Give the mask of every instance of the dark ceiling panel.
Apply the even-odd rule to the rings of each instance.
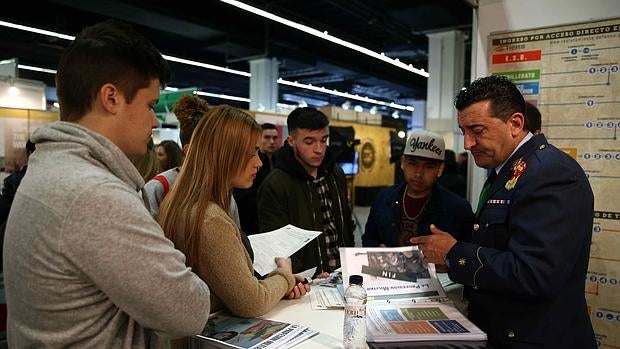
[[[248,59],[254,57],[276,57],[280,63],[280,71],[285,78],[354,93],[366,92],[371,97],[388,100],[425,99],[427,79],[378,60],[214,0],[204,1],[199,12],[196,6],[185,2],[158,2],[139,0],[123,1],[113,0],[91,1],[52,0],[36,2],[37,11],[32,11],[32,2],[14,2],[15,10],[0,13],[0,20],[8,21],[73,35],[85,27],[109,18],[115,18],[132,24],[166,54],[249,72]],[[250,4],[347,40],[421,68],[427,69],[428,42],[426,34],[438,30],[460,29],[470,36],[472,11],[465,1],[450,0],[246,0]],[[62,50],[68,45],[68,41],[0,27],[0,59],[18,57],[21,63],[55,69]],[[173,83],[181,87],[194,86],[207,91],[247,97],[249,92],[249,78],[171,62],[174,73]],[[281,86],[281,94],[299,95],[340,104],[343,98]],[[52,74],[23,72],[22,76],[53,84]]]
[[[163,29],[168,32],[181,36],[197,40],[206,40],[223,36],[222,32],[197,24],[187,21],[182,18],[176,18],[172,15],[157,12],[157,6],[154,11],[146,7],[140,7],[142,4],[130,4],[126,2],[110,0],[86,1],[64,0],[53,0],[54,3],[93,13],[107,17],[113,18],[132,23],[159,30]]]

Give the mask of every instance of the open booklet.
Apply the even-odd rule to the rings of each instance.
[[[254,270],[262,276],[264,276],[276,269],[275,257],[289,257],[323,232],[317,231],[312,231],[299,228],[289,224],[281,228],[268,232],[248,236],[254,251]]]
[[[210,316],[206,327],[203,333],[196,336],[202,340],[209,341],[213,347],[221,348],[264,349],[285,348],[290,348],[319,333],[307,327],[261,318],[242,318],[234,316],[227,312],[218,312]]]
[[[344,288],[348,287],[348,279],[350,275],[358,274],[363,276],[363,284],[368,294],[367,313],[367,341],[372,342],[427,341],[441,340],[446,341],[479,341],[486,340],[486,335],[457,310],[447,297],[436,275],[434,264],[425,264],[422,253],[416,246],[391,248],[340,248]]]

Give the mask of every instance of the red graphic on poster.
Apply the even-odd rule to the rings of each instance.
[[[495,64],[512,63],[532,61],[541,61],[541,50],[536,50],[534,51],[530,51],[514,52],[502,54],[496,54],[492,56],[492,63]]]

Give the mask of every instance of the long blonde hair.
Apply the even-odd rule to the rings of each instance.
[[[231,190],[230,179],[244,170],[250,158],[250,154],[255,151],[256,143],[261,133],[260,127],[251,116],[235,108],[225,105],[209,108],[198,124],[191,138],[189,149],[180,173],[175,181],[171,190],[166,196],[160,208],[158,220],[168,238],[174,241],[177,234],[184,234],[184,246],[180,246],[187,258],[187,265],[197,270],[200,241],[200,231],[203,224],[208,204],[212,201],[228,213],[231,199]],[[183,231],[177,231],[181,226]]]

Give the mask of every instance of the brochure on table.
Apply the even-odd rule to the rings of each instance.
[[[424,341],[440,340],[445,341],[481,341],[487,339],[486,334],[473,324],[450,303],[425,302],[410,304],[383,304],[367,306],[367,341],[372,342]]]
[[[486,335],[457,310],[447,297],[436,275],[434,264],[425,264],[422,253],[416,246],[393,248],[339,248],[342,267],[344,288],[348,286],[349,275],[363,275],[363,283],[368,295],[367,312],[367,341],[372,342],[421,341],[451,340],[476,341],[486,340]]]
[[[260,318],[242,318],[234,316],[227,312],[218,312],[210,316],[204,332],[196,337],[208,341],[214,346],[219,348],[264,349],[271,349],[283,347],[290,348],[317,334],[318,332],[303,326]]]
[[[367,292],[369,302],[379,301],[390,302],[413,302],[432,298],[438,301],[447,301],[447,297],[437,278],[434,264],[425,264],[421,253],[415,245],[410,247],[384,248],[340,248],[340,254],[343,276],[343,287],[347,289],[349,275],[362,275],[364,288]]]
[[[266,275],[276,269],[275,257],[289,257],[322,233],[319,231],[312,231],[299,228],[289,224],[279,229],[265,233],[250,235],[248,238],[254,251],[254,270],[263,276]]]

